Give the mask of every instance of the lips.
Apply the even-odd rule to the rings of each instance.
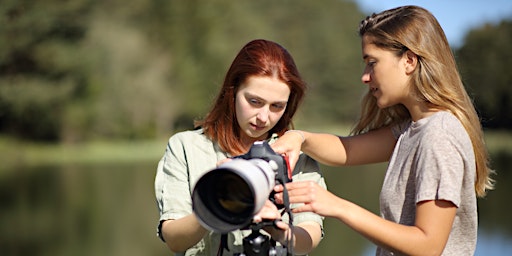
[[[253,129],[256,130],[261,130],[265,129],[265,126],[259,126],[254,124],[250,124]]]

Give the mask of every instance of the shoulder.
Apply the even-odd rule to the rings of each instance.
[[[203,143],[207,142],[211,142],[206,136],[203,132],[203,130],[202,129],[199,129],[195,130],[191,130],[183,131],[176,133],[169,138],[169,143],[182,143],[199,142],[203,142]]]
[[[449,144],[469,150],[472,149],[472,144],[469,135],[459,119],[449,112],[444,111],[440,111],[429,117],[424,120],[420,120],[417,124],[412,124],[420,128],[422,135],[423,133],[422,139],[429,144],[435,145],[437,146]]]
[[[463,135],[467,135],[467,132],[461,122],[452,114],[448,112],[444,111],[440,111],[429,117],[426,121],[424,125],[424,130],[429,134],[435,134],[451,136],[459,138],[464,137]]]
[[[213,143],[208,137],[204,134],[202,128],[197,130],[190,130],[179,132],[170,137],[168,141],[168,149],[187,148],[211,148]]]

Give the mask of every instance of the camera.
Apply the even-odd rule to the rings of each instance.
[[[261,210],[268,198],[279,208],[284,207],[273,202],[273,187],[277,184],[284,184],[292,181],[291,172],[287,159],[280,155],[275,153],[266,141],[256,141],[245,155],[237,156],[202,175],[198,180],[193,190],[192,201],[193,210],[199,221],[205,228],[220,233],[226,233],[247,227],[251,224],[253,216]]]

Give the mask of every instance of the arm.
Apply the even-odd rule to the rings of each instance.
[[[186,250],[199,242],[208,231],[200,225],[194,214],[190,214],[182,218],[174,220],[167,220],[162,223],[162,235],[169,249],[174,252],[182,252]]]
[[[293,169],[301,150],[316,160],[324,164],[333,166],[366,164],[387,161],[391,157],[396,140],[393,135],[390,127],[384,127],[364,134],[346,137],[340,137],[335,135],[322,133],[315,133],[303,131],[289,132],[280,137],[272,146],[275,152],[288,155],[290,163]]]
[[[273,227],[265,227],[264,230],[268,232],[274,240],[279,242],[283,245],[292,247],[294,252],[299,255],[303,255],[307,254],[317,247],[322,237],[322,233],[320,225],[314,221],[304,221],[290,228],[288,224],[281,221],[276,222],[277,228]],[[258,214],[254,218],[255,222],[259,222],[263,219],[280,219],[280,213],[275,205],[269,200],[267,200],[266,204]]]
[[[215,165],[211,157],[206,157],[199,159],[195,159],[193,163],[188,162],[187,151],[191,154],[195,152],[193,147],[185,148],[192,143],[191,138],[191,134],[185,135],[181,133],[170,138],[164,155],[158,165],[155,181],[155,193],[160,214],[161,228],[161,236],[170,250],[174,252],[181,252],[185,251],[199,242],[208,231],[201,226],[192,211],[192,200],[190,194],[191,189],[189,181],[195,174],[195,170],[200,167],[208,168],[209,165]],[[208,158],[214,164],[208,163]]]
[[[416,221],[414,226],[407,226],[388,221],[361,207],[344,199],[340,198],[312,182],[295,182],[286,184],[289,194],[291,203],[302,202],[306,204],[293,210],[295,212],[312,211],[323,216],[336,218],[364,236],[379,246],[394,251],[403,253],[409,255],[437,255],[441,254],[447,241],[457,209],[455,205],[449,201],[437,200],[424,201],[417,204],[416,213]],[[278,193],[275,198],[279,201],[282,200],[282,193]],[[282,191],[282,186],[278,186],[275,191]]]
[[[265,229],[272,237],[275,240],[288,247],[293,247],[295,253],[300,255],[309,253],[316,248],[322,239],[323,234],[322,230],[323,218],[317,214],[313,213],[293,213],[294,220],[292,229],[286,221],[280,221],[276,223],[278,228],[269,227]],[[293,180],[299,181],[304,180],[313,182],[323,188],[327,188],[320,167],[317,162],[305,154],[301,154],[293,172]],[[277,209],[276,205],[268,199],[265,206],[255,217],[255,221],[259,221],[263,218],[268,219],[281,219],[281,212]],[[269,210],[265,212],[262,210]]]
[[[340,204],[340,208],[344,207],[347,209],[339,209],[340,211],[336,217],[350,227],[381,247],[407,255],[441,255],[446,244],[455,216],[456,208],[451,202],[439,200],[426,201],[417,204],[416,222],[414,226],[408,226],[385,220],[378,216],[354,204],[342,199],[343,203]]]
[[[294,253],[300,255],[304,255],[309,253],[318,246],[321,240],[322,232],[319,224],[312,221],[300,223],[292,227],[293,231],[293,239],[288,239],[293,247]],[[278,230],[277,229],[267,230],[274,240],[278,241],[285,246],[288,243],[286,238],[291,236],[291,229],[287,227],[286,231]],[[288,225],[283,223],[281,223],[281,224]]]

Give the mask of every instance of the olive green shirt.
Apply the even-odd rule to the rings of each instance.
[[[202,129],[190,131],[186,131],[175,134],[169,139],[165,153],[158,165],[155,181],[155,192],[157,204],[160,215],[160,223],[165,220],[181,218],[192,213],[192,194],[195,183],[204,173],[215,168],[218,162],[230,156],[221,150],[217,143],[212,142],[203,133]],[[324,179],[317,162],[305,154],[301,154],[292,175],[293,181],[310,180],[314,181],[326,188]],[[184,252],[175,253],[175,255],[216,255],[220,245],[221,234],[209,231],[201,241]],[[236,230],[228,234],[227,239],[228,250],[223,251],[225,256],[243,252],[243,238],[250,234],[250,230]],[[323,217],[310,212],[293,214],[293,225],[310,220],[316,222],[323,228]],[[269,140],[270,144],[277,139],[276,134]],[[282,220],[288,222],[288,217],[285,213]]]

